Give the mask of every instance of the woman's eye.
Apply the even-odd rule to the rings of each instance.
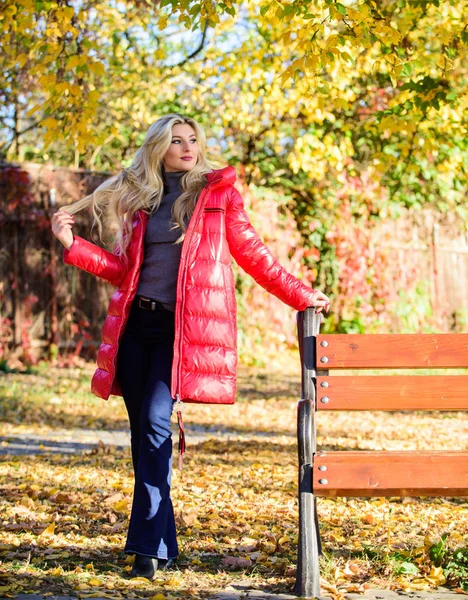
[[[173,143],[176,143],[182,141],[180,140],[173,140]],[[196,142],[197,140],[195,139],[189,140],[192,142]]]

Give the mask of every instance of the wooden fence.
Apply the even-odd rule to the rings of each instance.
[[[7,349],[12,352],[21,346],[29,348],[34,355],[34,348],[51,348],[55,345],[62,350],[74,351],[83,347],[89,348],[90,357],[94,355],[111,290],[106,284],[75,269],[65,268],[62,259],[62,247],[57,241],[50,228],[50,215],[63,205],[78,199],[89,193],[110,174],[93,173],[30,163],[0,165],[0,355]],[[80,213],[76,218],[75,232],[92,239],[87,214]]]
[[[442,215],[430,210],[406,211],[399,219],[383,221],[374,231],[374,241],[390,251],[393,281],[398,288],[405,289],[408,279],[427,283],[430,295],[430,301],[434,315],[439,316],[443,331],[468,331],[468,227],[456,214]]]

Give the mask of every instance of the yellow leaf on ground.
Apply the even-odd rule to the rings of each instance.
[[[369,514],[364,515],[364,516],[362,519],[363,522],[370,525],[374,525],[375,523],[375,519],[373,515],[369,513]]]
[[[126,499],[124,499],[117,502],[112,506],[115,511],[118,512],[125,512],[127,509],[128,504],[128,500]]]
[[[34,509],[35,508],[35,504],[34,502],[29,496],[25,495],[21,498],[20,504],[30,509]]]
[[[151,582],[147,578],[143,577],[134,577],[130,579],[129,584],[132,585],[138,586],[145,585],[149,585]]]
[[[173,576],[166,582],[166,584],[167,586],[172,587],[177,587],[181,584],[181,580],[179,577]]]
[[[426,579],[433,583],[437,585],[442,585],[446,582],[446,578],[443,572],[443,571],[442,567],[438,567],[432,566],[429,575],[426,576]]]
[[[75,589],[80,590],[88,590],[90,586],[85,583],[80,583],[75,586]]]
[[[47,527],[40,535],[54,535],[55,527],[56,526],[55,522],[51,522]]]

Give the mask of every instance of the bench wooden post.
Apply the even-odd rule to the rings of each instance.
[[[315,382],[316,374],[316,337],[320,330],[321,315],[315,313],[314,308],[308,308],[303,312],[298,313],[298,335],[302,369],[301,386],[301,399],[298,403],[297,412],[297,427],[299,470],[298,487],[299,515],[299,535],[297,569],[295,592],[298,596],[313,598],[319,597],[320,591],[320,581],[319,558],[321,547],[315,500],[312,487],[312,481],[313,461],[316,450],[316,441],[315,422],[316,400]]]

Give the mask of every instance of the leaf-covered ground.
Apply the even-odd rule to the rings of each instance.
[[[122,553],[132,493],[131,451],[101,444],[89,451],[22,456],[2,455],[0,475],[2,535],[0,541],[0,595],[37,591],[92,597],[146,597],[156,599],[185,597],[206,598],[238,580],[250,580],[253,588],[286,593],[293,589],[297,547],[297,450],[295,432],[296,407],[299,391],[297,356],[270,372],[240,368],[239,399],[234,407],[187,405],[184,419],[188,425],[204,426],[212,433],[197,445],[190,441],[182,472],[174,468],[172,494],[177,518],[181,555],[177,570],[162,574],[153,582],[129,578],[130,562]],[[363,591],[369,587],[397,589],[429,589],[444,584],[455,589],[468,589],[468,502],[462,498],[438,499],[341,499],[318,499],[324,555],[322,559],[322,587],[338,599],[344,591]],[[8,441],[32,432],[45,440],[59,430],[68,432],[63,442],[80,442],[80,429],[103,431],[128,429],[123,400],[112,396],[107,403],[89,394],[89,380],[94,365],[64,370],[43,363],[32,374],[10,373],[0,375],[0,435],[4,452],[8,452]],[[318,443],[325,449],[467,449],[468,417],[463,413],[341,413],[320,414]]]

